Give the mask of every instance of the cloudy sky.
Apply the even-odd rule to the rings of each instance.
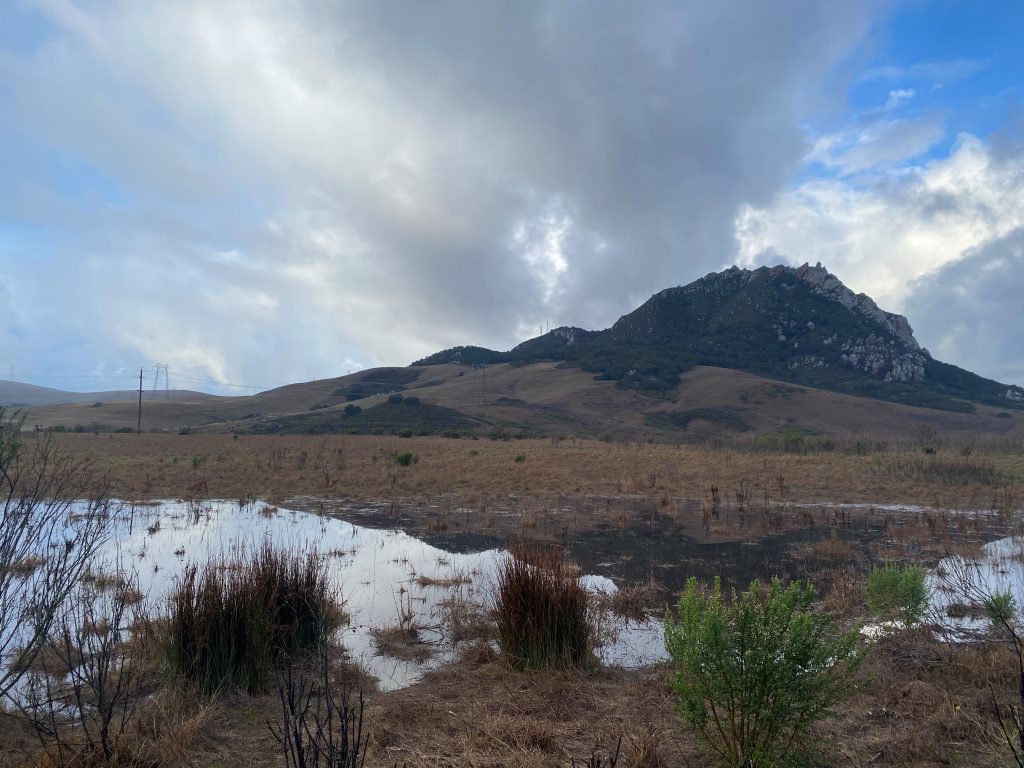
[[[226,392],[336,375],[371,365],[402,365],[446,346],[470,343],[506,349],[548,324],[604,328],[656,291],[732,265],[821,262],[853,288],[908,316],[920,341],[938,357],[998,379],[1024,384],[1024,148],[1024,5],[1017,0],[701,2],[498,1],[176,0],[2,0],[0,9],[0,376],[65,388],[130,387],[139,366],[170,365],[172,385]]]

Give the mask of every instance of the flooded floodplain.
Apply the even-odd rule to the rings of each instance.
[[[188,563],[250,551],[269,541],[279,548],[314,549],[326,556],[331,580],[345,606],[346,619],[339,638],[350,656],[385,689],[407,686],[428,670],[455,659],[465,642],[458,625],[469,616],[484,614],[491,603],[495,570],[509,546],[526,539],[561,545],[579,567],[583,584],[605,596],[641,585],[652,585],[642,615],[621,616],[610,610],[601,612],[599,658],[605,665],[641,666],[664,658],[660,617],[690,576],[705,580],[721,577],[726,586],[744,586],[751,578],[807,578],[852,560],[914,559],[935,562],[974,541],[978,547],[1012,533],[1018,515],[985,510],[939,510],[922,507],[752,504],[677,500],[660,503],[647,497],[493,498],[470,507],[450,498],[364,501],[345,501],[300,497],[276,507],[260,501],[163,501],[123,508],[114,535],[103,550],[100,569],[133,571],[147,600],[159,607]],[[403,626],[414,629],[398,647],[386,641],[390,630]]]

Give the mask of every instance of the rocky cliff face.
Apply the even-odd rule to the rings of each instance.
[[[828,272],[820,263],[813,267],[806,263],[792,271],[794,275],[809,286],[814,293],[836,302],[891,332],[908,347],[914,350],[920,350],[908,320],[903,316],[881,310],[867,294],[855,294],[836,277]],[[789,270],[785,266],[776,269]]]

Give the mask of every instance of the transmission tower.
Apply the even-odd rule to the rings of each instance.
[[[160,373],[162,369],[164,374],[165,386],[165,400],[170,400],[169,387],[169,366],[166,364],[156,364],[154,367],[154,383],[153,387],[154,399],[155,399],[158,388]]]

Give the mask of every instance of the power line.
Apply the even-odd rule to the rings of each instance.
[[[95,385],[95,380],[106,380],[116,383],[136,378],[137,374],[122,371],[106,373],[93,370],[79,370],[67,368],[17,368],[18,374],[23,377],[42,377],[49,383],[59,383],[64,386],[79,382]],[[198,374],[176,373],[176,381],[197,384],[205,384],[243,389],[260,390],[272,389],[297,383],[293,381],[273,383],[247,383],[223,380]],[[159,375],[162,370],[164,376],[165,392],[169,392],[169,364],[159,362],[151,367],[154,373],[154,391],[159,385]],[[19,382],[33,386],[46,386],[23,381]],[[13,374],[14,364],[7,364]]]

